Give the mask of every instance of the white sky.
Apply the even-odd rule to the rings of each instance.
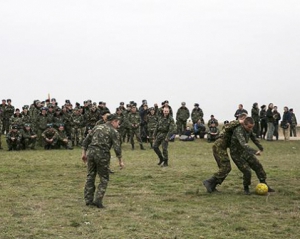
[[[97,102],[105,100],[112,111],[122,101],[128,102],[134,99],[140,106],[142,99],[147,99],[150,106],[168,99],[175,113],[183,100],[191,110],[195,102],[199,103],[204,112],[206,121],[212,113],[218,120],[232,119],[239,103],[243,103],[245,108],[250,112],[254,101],[260,105],[272,102],[279,107],[281,114],[285,105],[294,108],[296,115],[300,112],[299,100],[300,50],[300,1],[252,0],[242,0],[228,1],[224,0],[206,1],[147,0],[83,1],[75,0],[27,1],[1,0],[0,5],[0,100],[10,98],[17,108],[30,103],[35,99],[45,100],[49,92],[61,105],[65,99],[70,99],[73,104],[89,99]]]

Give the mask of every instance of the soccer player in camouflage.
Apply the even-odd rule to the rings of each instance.
[[[22,136],[19,130],[17,125],[13,125],[11,130],[6,134],[6,140],[8,147],[8,151],[17,150],[19,150],[20,149]]]
[[[169,113],[169,107],[168,109],[167,107],[163,109],[163,116],[159,118],[159,119],[153,134],[154,138],[154,141],[153,148],[159,159],[158,165],[164,166],[168,166],[168,159],[169,161],[168,154],[168,143],[171,136],[175,131],[175,123],[173,118]],[[162,145],[163,153],[160,151],[159,146]]]
[[[44,141],[44,149],[50,150],[48,149],[54,149],[56,146],[57,141],[59,136],[57,130],[53,128],[53,124],[47,124],[47,126],[46,130],[42,133],[42,137]]]
[[[181,135],[185,130],[187,125],[187,121],[190,116],[190,114],[189,110],[186,106],[186,103],[182,101],[181,106],[177,111],[176,116],[177,134]]]
[[[231,141],[231,139],[234,129],[241,124],[246,117],[248,115],[244,114],[241,114],[238,119],[239,120],[232,121],[229,123],[224,125],[219,137],[214,143],[212,147],[214,157],[219,169],[212,177],[208,179],[203,181],[203,183],[207,190],[207,192],[211,193],[218,190],[215,189],[217,185],[221,185],[223,181],[224,181],[231,170],[231,165],[229,156],[227,150],[227,148],[229,148]]]
[[[22,140],[21,141],[23,150],[24,149],[29,149],[27,148],[34,149],[35,149],[36,140],[37,138],[37,134],[31,129],[31,125],[27,123],[25,123],[24,127],[20,131],[20,132],[22,136]]]
[[[250,195],[249,186],[251,183],[251,169],[254,170],[260,182],[267,184],[266,179],[267,177],[262,165],[256,157],[256,155],[259,156],[263,150],[262,146],[259,142],[252,130],[254,126],[254,121],[252,117],[247,117],[242,124],[234,129],[233,134],[231,138],[230,152],[232,160],[234,161],[236,165],[243,174],[243,178],[244,192],[246,195]],[[255,145],[260,149],[258,150],[251,148],[248,144],[250,138]],[[268,192],[276,192],[273,189],[268,186]]]
[[[83,141],[82,150],[82,159],[87,165],[87,177],[85,186],[84,191],[84,196],[85,202],[87,206],[95,206],[99,208],[103,208],[103,199],[108,185],[109,177],[109,169],[110,161],[111,157],[110,150],[112,146],[119,161],[120,170],[125,166],[122,159],[122,150],[121,150],[119,134],[116,129],[119,125],[119,121],[116,115],[109,115],[107,123],[95,126],[92,130]],[[99,176],[100,181],[96,192],[95,181],[97,175]]]
[[[132,150],[134,150],[134,137],[135,135],[140,145],[140,149],[143,150],[145,150],[144,149],[141,138],[140,133],[140,127],[141,119],[139,114],[137,111],[136,105],[134,105],[131,107],[131,111],[128,115],[128,120],[130,128],[130,141],[132,146]]]
[[[202,109],[200,108],[198,103],[195,103],[194,105],[194,109],[192,110],[191,117],[193,124],[197,123],[200,118],[200,120],[203,124],[204,122],[203,117],[204,115]]]

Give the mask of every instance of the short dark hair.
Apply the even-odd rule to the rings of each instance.
[[[254,124],[254,121],[252,117],[246,117],[244,121],[245,126],[246,125],[250,124]]]

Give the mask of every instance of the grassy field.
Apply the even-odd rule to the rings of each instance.
[[[207,194],[201,181],[211,176],[217,168],[211,153],[211,143],[198,139],[193,142],[184,142],[176,141],[169,146],[170,166],[164,169],[156,165],[157,159],[154,152],[147,146],[147,151],[131,150],[129,144],[124,144],[123,153],[126,166],[125,170],[118,170],[116,157],[112,158],[111,167],[115,172],[111,177],[110,183],[104,200],[105,210],[84,206],[83,191],[87,169],[80,159],[81,149],[45,151],[41,149],[31,151],[9,152],[5,150],[0,151],[0,193],[1,197],[0,224],[0,239],[21,238],[90,238],[117,239],[121,238],[152,239],[164,239],[211,238],[215,239],[234,238],[252,239],[299,238],[300,218],[300,141],[283,142],[285,141],[262,142],[266,150],[260,159],[268,175],[268,182],[277,192],[266,196],[260,196],[253,194],[249,196],[243,195],[241,174],[235,166],[225,182],[219,187],[220,193]],[[254,173],[251,191],[258,182]]]

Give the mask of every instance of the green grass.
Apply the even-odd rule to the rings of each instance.
[[[211,150],[212,145],[198,138],[195,142],[174,142],[169,145],[170,165],[167,169],[156,165],[158,160],[154,152],[147,145],[147,150],[131,150],[128,144],[123,144],[123,154],[126,166],[125,170],[119,170],[114,153],[110,168],[116,171],[111,177],[104,201],[106,209],[102,210],[85,206],[83,196],[86,173],[86,166],[80,161],[81,149],[44,151],[46,150],[11,152],[4,150],[0,151],[0,238],[104,238],[171,239],[204,238],[208,239],[241,238],[245,239],[299,238],[300,218],[300,146],[299,141],[262,142],[266,150],[260,159],[268,175],[268,182],[277,192],[266,196],[251,195],[247,196],[243,195],[242,186],[242,176],[234,164],[232,171],[224,183],[219,187],[220,193],[208,194],[201,181],[211,176],[217,169]],[[253,172],[252,189],[259,182]]]

